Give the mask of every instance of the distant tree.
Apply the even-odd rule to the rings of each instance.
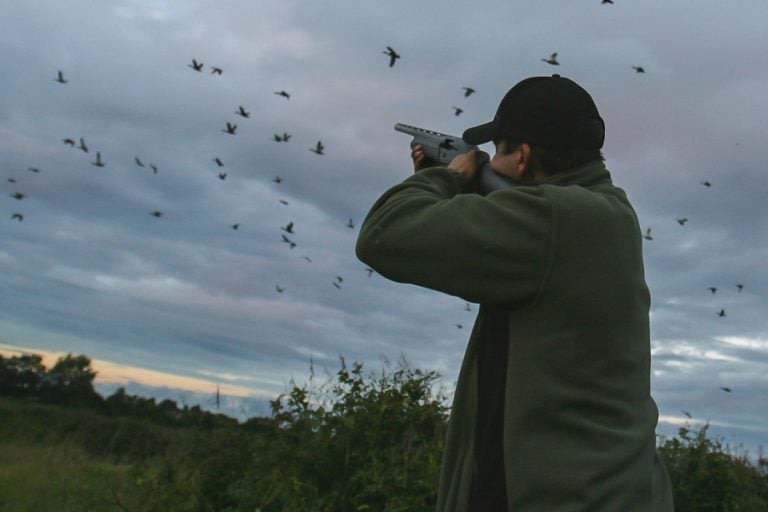
[[[42,356],[33,354],[25,354],[18,356],[14,356],[10,358],[4,358],[0,355],[0,395],[20,397],[35,396],[45,375],[46,370],[42,362]]]
[[[69,404],[77,403],[82,404],[93,404],[101,401],[101,397],[94,390],[93,383],[96,373],[91,367],[91,360],[85,355],[74,356],[70,354],[60,357],[52,368],[45,374],[40,386],[40,395],[43,400],[51,402],[63,402]]]

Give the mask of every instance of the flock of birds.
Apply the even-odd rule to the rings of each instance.
[[[643,239],[650,241],[654,240],[652,233],[652,227],[648,227],[643,235]],[[689,219],[686,217],[679,217],[674,220],[681,226],[685,226]],[[727,316],[725,309],[721,307],[715,311],[716,315],[721,318]],[[715,295],[719,289],[713,285],[705,288],[708,291],[713,295]],[[743,283],[735,283],[734,285],[738,293],[742,292],[744,285]],[[711,188],[712,184],[710,181],[706,180],[699,183],[706,188]]]
[[[98,168],[104,168],[109,164],[99,150],[92,151],[83,137],[64,137],[62,142],[71,148],[93,156],[90,164]],[[281,240],[290,250],[298,247],[294,222],[290,221],[285,225],[279,227]],[[390,45],[382,52],[388,57],[388,64],[391,69],[403,56]],[[149,167],[155,176],[159,171],[158,166],[137,156],[132,161],[139,168]],[[218,179],[223,181],[227,179],[228,173],[223,169],[226,165],[218,155],[212,158],[218,170]],[[221,130],[224,134],[232,136],[237,135],[238,126],[236,122],[227,121]],[[272,140],[277,143],[287,143],[291,141],[292,135],[286,132],[273,134]],[[559,66],[558,52],[552,52],[549,56],[539,59],[550,66]],[[319,156],[325,155],[325,145],[319,139],[309,150]],[[250,119],[251,114],[243,105],[238,105],[234,114],[245,120]],[[203,62],[193,59],[188,65],[194,72],[202,73],[205,68]],[[70,81],[60,69],[53,81],[65,86]],[[329,283],[340,290],[345,277],[336,274]],[[22,209],[11,213],[11,220],[20,222],[26,219]],[[472,86],[462,86],[462,97],[467,98],[476,92]],[[15,200],[21,201],[28,197],[24,192],[15,191],[9,195]],[[209,66],[211,75],[222,75],[225,71],[219,66]],[[274,94],[289,101],[292,95],[284,90],[278,90]],[[275,286],[275,292],[283,294],[288,288],[278,282]],[[649,226],[642,237],[649,241],[653,240],[652,231]],[[148,212],[152,217],[159,218],[163,216],[162,210],[152,210]],[[630,67],[638,74],[645,73],[644,66],[635,65]],[[454,105],[452,109],[455,116],[461,115],[465,109]],[[683,217],[675,219],[681,227],[686,225],[688,218]],[[355,229],[354,220],[350,217],[346,224],[347,229]],[[720,290],[713,285],[705,289],[714,295]],[[271,180],[278,185],[283,182],[283,178],[277,175]],[[741,292],[745,286],[741,283],[735,283],[737,292]],[[720,317],[725,317],[726,313],[723,307],[716,313]],[[13,185],[17,184],[16,177],[10,177],[6,180]],[[464,309],[468,312],[473,311],[472,305],[465,303]],[[34,173],[41,172],[37,167],[29,167],[28,171]],[[238,230],[242,224],[233,222],[231,229]],[[364,268],[369,277],[375,272],[372,268]],[[722,391],[730,393],[732,389],[728,387],[719,387]],[[464,329],[463,323],[455,323],[456,329]],[[312,259],[304,254],[300,257],[311,263]],[[602,0],[601,4],[613,4],[613,0]],[[701,182],[705,187],[712,187],[711,182]],[[281,204],[288,205],[287,201],[280,199]],[[690,413],[683,411],[686,416],[691,417]]]

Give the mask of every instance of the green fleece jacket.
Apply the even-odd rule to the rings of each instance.
[[[504,311],[508,322],[507,353],[503,414],[503,462],[509,511],[522,512],[673,512],[671,483],[656,451],[655,430],[659,413],[650,393],[649,293],[644,278],[641,235],[636,215],[623,190],[614,186],[604,164],[599,161],[554,176],[541,185],[504,188],[484,196],[473,193],[460,175],[445,168],[427,168],[387,191],[374,205],[362,225],[356,248],[358,258],[390,280],[423,286]],[[456,387],[445,448],[438,498],[438,512],[467,511],[475,463],[474,456],[477,397],[478,324],[484,322],[480,313],[467,348]]]

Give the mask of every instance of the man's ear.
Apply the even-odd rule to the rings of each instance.
[[[520,159],[518,164],[519,172],[524,173],[532,164],[532,160],[531,147],[528,143],[523,143],[519,145]]]

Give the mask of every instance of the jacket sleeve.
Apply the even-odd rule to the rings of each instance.
[[[554,226],[551,204],[538,187],[514,187],[494,192],[486,196],[468,193],[467,186],[459,174],[444,168],[431,168],[415,174],[386,192],[375,203],[363,223],[356,245],[357,257],[390,280],[418,285],[460,297],[471,302],[494,303],[533,300],[541,287],[551,262]]]

